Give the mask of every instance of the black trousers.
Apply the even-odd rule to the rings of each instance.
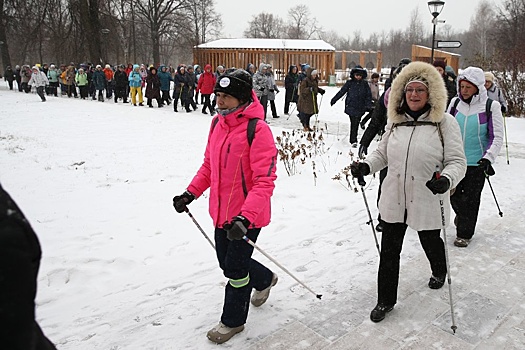
[[[378,303],[389,305],[394,305],[397,301],[397,292],[399,279],[400,257],[403,242],[407,227],[405,223],[390,223],[384,222],[382,234],[380,262],[378,274]],[[434,276],[441,276],[447,273],[446,266],[444,244],[440,236],[441,229],[427,230],[418,232],[420,242],[430,263],[431,271]]]
[[[351,144],[356,143],[358,142],[357,138],[359,125],[361,118],[361,116],[349,116],[350,120],[350,136],[349,141]]]
[[[264,111],[264,120],[266,120],[267,113],[268,101],[268,96],[266,95],[262,95],[259,97],[259,101],[263,107]]]
[[[41,255],[41,249],[37,236],[19,208],[6,191],[0,186],[0,339],[1,349],[40,350],[56,350],[55,346],[45,337],[35,319],[35,299],[37,288],[37,279]]]
[[[124,103],[126,103],[129,92],[128,91],[128,86],[117,86],[115,87],[114,96],[114,101],[117,102],[118,100],[118,98],[122,98]]]
[[[37,88],[36,86],[36,91],[38,95],[41,99],[42,101],[46,101],[45,92],[45,87],[43,86],[38,86]]]
[[[206,112],[207,107],[208,108],[210,112],[210,114],[213,114],[213,108],[211,104],[210,98],[211,94],[201,94],[202,98],[204,99],[203,102],[202,113]]]
[[[458,184],[454,193],[451,197],[451,205],[457,217],[457,224],[456,233],[457,237],[466,239],[470,239],[474,236],[481,200],[481,195],[485,182],[485,176],[483,170],[476,166],[468,166],[465,177]]]
[[[58,96],[58,92],[57,94],[59,83],[57,82],[50,82],[49,85],[49,90],[50,94],[54,95],[56,97]]]
[[[278,116],[277,113],[276,109],[275,100],[269,100],[269,102],[271,109],[272,113],[272,117],[276,118]]]
[[[88,86],[86,85],[81,85],[83,86],[78,85],[79,89],[80,97],[84,99],[86,99],[88,96]]]
[[[215,228],[215,238],[216,252],[220,267],[223,271],[224,276],[232,280],[238,280],[249,276],[249,282],[245,285],[241,287],[234,287],[231,283],[227,283],[225,290],[225,296],[221,321],[224,324],[229,327],[237,327],[246,323],[249,307],[252,289],[262,290],[270,286],[273,274],[269,269],[257,261],[251,258],[254,248],[249,244],[243,240],[228,241],[226,231],[220,228]],[[249,229],[246,235],[251,241],[256,242],[261,229]]]
[[[166,105],[170,105],[170,103],[169,90],[161,90],[161,100],[162,102],[168,104]]]
[[[296,92],[296,88],[292,89],[286,89],[285,95],[284,112],[286,114],[290,113],[289,112],[290,103],[292,102],[296,103],[297,102],[297,98],[294,98],[294,93]]]

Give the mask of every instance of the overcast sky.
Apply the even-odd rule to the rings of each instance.
[[[373,0],[368,2],[364,1],[331,1],[309,0],[296,1],[270,0],[256,1],[234,0],[216,0],[216,11],[222,15],[224,37],[240,38],[254,16],[263,12],[275,14],[286,21],[288,10],[295,6],[304,5],[308,7],[312,17],[316,18],[319,24],[326,31],[333,30],[343,37],[352,37],[355,31],[360,30],[362,38],[366,38],[373,32],[379,33],[383,30],[398,29],[406,29],[412,12],[417,7],[420,15],[429,32],[432,30],[432,17],[428,9],[427,0]],[[481,0],[447,0],[439,18],[444,20],[456,30],[461,31],[469,28],[470,21]],[[503,0],[491,0],[490,3],[499,6],[503,3]],[[369,5],[357,7],[359,3]]]

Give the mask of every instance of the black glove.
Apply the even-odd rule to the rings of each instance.
[[[367,154],[368,147],[362,144],[361,144],[359,148],[358,154],[359,158],[364,159]]]
[[[325,91],[324,89],[319,88],[318,90],[319,94],[324,95]]]
[[[428,181],[426,183],[427,188],[431,190],[434,195],[437,194],[442,194],[446,192],[450,187],[450,182],[448,178],[444,176],[439,176],[439,179],[436,172],[434,172],[432,178]]]
[[[501,109],[502,113],[506,113],[506,107],[502,105],[501,104]]]
[[[184,192],[184,193],[179,196],[175,196],[173,199],[173,205],[175,209],[178,213],[181,213],[187,211],[187,205],[189,205],[195,198],[195,197],[191,192],[187,191]]]
[[[358,162],[354,161],[350,166],[351,173],[353,177],[358,179],[358,182],[360,186],[364,186],[367,184],[364,180],[364,176],[370,174],[370,169],[369,165],[363,162]]]
[[[488,159],[484,158],[481,158],[477,163],[479,168],[483,170],[484,173],[488,176],[496,175],[495,174],[495,172],[492,166],[491,167],[491,163]]]
[[[264,91],[265,89],[266,88],[262,87],[258,89],[261,91]]]
[[[270,92],[274,92],[274,89],[269,89]]]
[[[239,214],[238,216],[234,217],[230,223],[226,223],[223,227],[227,232],[227,237],[230,241],[235,240],[241,240],[246,234],[248,228],[250,224],[249,220]]]

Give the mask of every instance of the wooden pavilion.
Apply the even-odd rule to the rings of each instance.
[[[243,38],[241,39],[221,39],[195,46],[193,50],[193,62],[202,67],[206,64],[210,64],[214,71],[219,64],[227,68],[234,67],[246,69],[249,63],[254,64],[257,70],[261,63],[271,64],[277,80],[283,80],[291,64],[297,65],[300,70],[301,63],[307,63],[318,70],[320,80],[327,82],[330,75],[335,75],[335,48],[322,40],[263,39]]]
[[[458,74],[459,62],[461,55],[455,53],[434,49],[434,60],[441,60],[445,61],[445,64],[452,67],[457,75]],[[432,48],[419,45],[412,45],[412,61],[421,61],[433,64],[430,60]]]

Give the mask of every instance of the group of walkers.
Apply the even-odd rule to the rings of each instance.
[[[446,84],[446,77],[437,69],[440,65],[402,60],[396,69],[390,86],[377,100],[372,110],[372,95],[365,70],[358,66],[351,71],[351,78],[332,99],[332,105],[346,94],[345,110],[353,124],[349,142],[355,141],[361,117],[366,111],[373,112],[363,138],[380,133],[382,138],[376,150],[367,156],[368,144],[362,140],[359,155],[364,160],[350,164],[351,173],[364,187],[364,176],[381,171],[381,194],[378,201],[382,234],[377,284],[377,304],[370,313],[372,322],[381,322],[396,304],[402,244],[408,226],[416,231],[429,262],[431,272],[428,288],[441,289],[449,272],[445,245],[440,235],[449,219],[451,205],[456,215],[456,247],[467,247],[474,235],[484,181],[494,174],[493,164],[503,143],[503,104],[488,97],[487,90],[493,88],[494,77],[477,67],[468,67],[457,76],[457,96],[451,96]],[[186,84],[194,85],[203,95],[203,113],[213,112],[210,94],[214,95],[217,115],[212,119],[202,165],[183,192],[173,198],[173,206],[178,213],[187,213],[215,249],[219,265],[227,281],[221,319],[206,335],[214,343],[223,343],[244,329],[250,304],[256,308],[264,305],[278,280],[278,275],[251,257],[262,228],[270,223],[271,203],[276,177],[277,150],[271,130],[265,121],[269,92],[277,93],[276,84],[267,76],[269,65],[262,63],[257,71],[252,64],[247,70],[231,68],[212,73],[210,64],[206,66],[199,79],[187,81],[181,78],[195,66],[179,67],[174,78],[174,104],[184,96],[187,110],[196,109],[184,91]],[[309,118],[318,111],[316,96],[325,92],[319,87],[316,69],[303,64],[300,78],[295,66],[290,67],[286,82],[285,111],[290,113],[289,104],[295,100],[304,130],[310,130]],[[201,197],[208,188],[209,212],[215,229],[213,242],[195,221],[188,208],[193,201]],[[169,103],[169,90],[163,89],[161,80],[155,81],[156,68],[150,67],[145,86],[159,86],[162,94],[156,98],[158,104]],[[137,93],[141,97],[140,67],[136,66],[128,76],[133,105]],[[353,98],[366,98],[360,106],[348,106]]]

